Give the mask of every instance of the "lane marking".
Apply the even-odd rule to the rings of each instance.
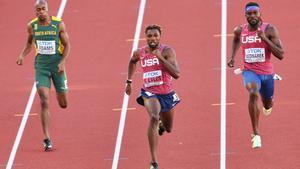
[[[62,18],[63,13],[67,2],[67,0],[62,0],[57,14],[57,18]]]
[[[222,37],[222,34],[215,34],[212,36],[217,37]],[[227,34],[223,36],[232,37],[235,35],[233,34]]]
[[[19,164],[16,163],[12,165],[18,167],[20,166],[23,166],[23,164]],[[2,167],[6,167],[8,165],[4,164],[0,164],[1,169]]]
[[[129,97],[124,91],[124,95],[120,120],[118,131],[118,135],[117,136],[115,149],[113,161],[112,165],[112,169],[117,169],[118,165],[119,157],[121,146],[124,129],[125,125],[126,115],[126,110],[128,106]],[[134,51],[137,49],[139,41],[141,30],[144,13],[145,8],[146,4],[146,0],[141,0],[139,9],[137,22],[136,26],[136,30],[135,32],[133,45],[130,57],[132,56]]]
[[[6,169],[10,169],[12,168],[15,157],[20,141],[25,128],[30,111],[34,100],[37,89],[36,88],[36,84],[34,81],[33,85],[29,99],[25,109],[24,115],[21,122],[16,138],[11,152],[9,158],[8,163],[7,161]],[[61,2],[57,16],[57,18],[61,18],[64,11],[65,6],[67,2],[67,0],[62,0]]]
[[[126,42],[133,42],[135,40],[133,39],[126,39]],[[147,39],[145,38],[140,38],[139,41],[145,41]]]
[[[6,169],[11,169],[13,165],[14,159],[19,145],[23,132],[24,131],[27,120],[32,106],[36,92],[36,83],[34,82],[29,99],[26,106],[23,118],[22,119],[18,132],[13,146],[12,150],[10,154],[9,159],[6,166]]]
[[[23,117],[25,115],[23,114],[16,114],[13,116],[18,117]],[[33,114],[28,114],[28,116],[37,116],[39,114],[37,113],[31,113]]]
[[[119,160],[128,160],[130,158],[124,157],[120,157]],[[113,161],[113,158],[105,158],[107,159],[103,159],[106,161]]]
[[[119,111],[123,109],[121,108],[115,108],[111,110],[115,111]],[[136,108],[127,108],[127,110],[136,110]]]
[[[221,106],[223,104],[219,103],[214,103],[210,105],[214,106]],[[227,103],[224,105],[230,106],[231,105],[235,105],[235,103]]]
[[[227,35],[226,37],[227,31],[227,0],[222,0],[221,11],[222,15],[221,16],[221,63],[221,99],[220,104],[221,102],[220,115],[220,169],[226,169],[226,69],[227,63],[226,58],[227,50],[226,52],[227,46],[226,42],[227,40]]]

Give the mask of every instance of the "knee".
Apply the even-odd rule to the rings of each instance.
[[[40,94],[41,104],[42,108],[48,108],[49,104],[49,100],[48,96],[44,94]]]
[[[273,100],[272,99],[270,100],[263,100],[263,105],[265,109],[269,109],[273,107]]]
[[[272,105],[264,105],[265,110],[266,109],[268,109],[272,108]]]
[[[250,100],[253,100],[254,101],[258,99],[258,97],[259,97],[257,92],[250,92]]]
[[[151,114],[150,119],[150,123],[154,125],[158,125],[159,123],[159,115]]]

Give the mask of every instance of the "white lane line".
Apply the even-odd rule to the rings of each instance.
[[[67,2],[67,0],[62,0],[57,14],[57,18],[62,18],[63,13]]]
[[[222,11],[221,20],[221,69],[221,97],[220,122],[220,169],[226,169],[226,65],[227,67],[226,60],[226,56],[227,50],[226,52],[227,45],[226,43],[227,39],[227,35],[226,37],[227,31],[227,0],[222,0],[221,13]]]
[[[36,88],[36,83],[34,82],[29,99],[27,103],[23,118],[22,119],[17,135],[11,152],[9,158],[7,165],[6,164],[6,169],[10,169],[12,168],[15,157],[18,147],[20,143],[21,138],[23,134],[28,117],[32,106],[37,89]],[[57,14],[57,18],[61,18],[63,14],[64,9],[67,2],[67,0],[62,0],[60,6],[59,10]]]
[[[111,110],[115,111],[121,111],[123,109],[121,108],[115,108]],[[136,108],[132,107],[134,108],[127,108],[128,111],[132,110],[136,110]]]
[[[125,125],[126,115],[129,98],[129,97],[125,92],[124,94],[123,103],[122,108],[119,126],[115,149],[113,161],[112,165],[112,169],[117,169],[118,165],[119,157],[121,146],[124,129]],[[141,28],[142,28],[142,24],[144,13],[146,2],[146,0],[141,0],[140,3],[139,11],[138,16],[135,33],[133,45],[130,57],[132,56],[133,52],[137,49],[140,36]]]
[[[18,131],[13,147],[11,152],[9,158],[8,162],[6,166],[6,169],[11,169],[13,164],[16,153],[22,136],[27,120],[33,103],[36,92],[36,83],[34,83],[32,88],[30,96],[27,104],[26,107],[23,118],[22,119],[21,124]]]

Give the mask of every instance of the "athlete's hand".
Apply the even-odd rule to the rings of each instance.
[[[125,91],[127,95],[130,95],[131,93],[131,84],[126,83],[126,86]]]
[[[19,56],[16,62],[18,65],[23,65],[24,58],[25,57]]]
[[[159,49],[156,49],[151,52],[151,53],[157,57],[158,59],[162,59],[163,57]]]
[[[232,68],[233,66],[234,68],[234,61],[235,63],[234,59],[230,59],[228,63],[227,64],[228,66]]]
[[[268,39],[267,38],[264,31],[259,28],[258,27],[257,34],[262,40]]]
[[[63,73],[65,70],[65,62],[63,61],[59,63],[58,66],[58,73]]]

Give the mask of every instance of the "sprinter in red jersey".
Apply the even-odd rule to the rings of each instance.
[[[245,7],[245,16],[248,23],[237,27],[234,30],[234,34],[231,59],[228,63],[228,67],[234,67],[235,56],[237,51],[240,46],[242,47],[242,56],[244,61],[243,76],[244,85],[249,92],[249,97],[248,108],[251,120],[253,130],[252,143],[252,148],[261,148],[261,138],[258,129],[259,117],[260,111],[258,105],[259,94],[260,95],[263,103],[263,113],[268,116],[271,112],[273,104],[274,86],[274,74],[273,65],[271,62],[271,54],[282,61],[284,52],[281,43],[277,29],[273,25],[263,22],[262,23],[260,8],[258,4],[253,2],[248,2]]]
[[[141,95],[137,98],[137,102],[145,107],[149,115],[150,119],[148,130],[148,137],[152,159],[151,160],[150,169],[158,169],[157,156],[157,151],[158,135],[162,135],[164,131],[171,132],[172,128],[174,112],[174,107],[181,101],[172,88],[172,79],[179,79],[179,70],[174,49],[168,46],[160,44],[161,31],[161,27],[157,25],[148,25],[145,30],[148,45],[136,50],[130,60],[128,70],[128,78],[126,82],[126,92],[129,96],[131,93],[131,89],[132,77],[136,69],[137,62],[140,62],[143,72],[143,86],[141,90]]]

